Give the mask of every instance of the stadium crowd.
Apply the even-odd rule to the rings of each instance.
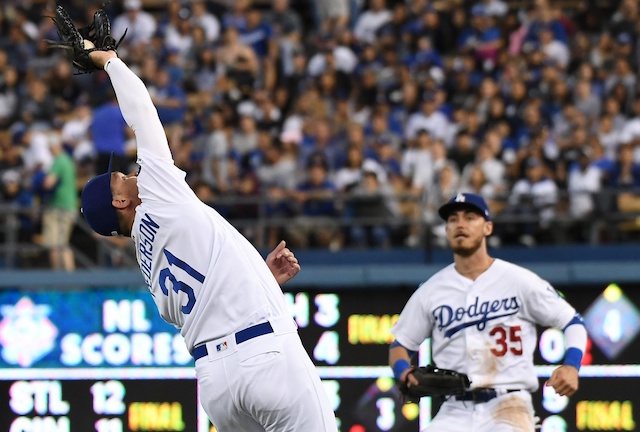
[[[590,222],[596,213],[609,211],[640,212],[640,200],[632,191],[640,185],[640,107],[638,75],[640,7],[637,0],[606,1],[420,0],[229,0],[121,0],[106,5],[116,40],[127,32],[117,53],[145,80],[167,132],[176,164],[187,172],[187,179],[199,196],[232,221],[261,218],[275,222],[263,242],[269,247],[283,237],[294,247],[419,246],[422,227],[427,226],[437,243],[444,232],[435,210],[446,199],[460,191],[480,192],[490,203],[494,216],[524,222],[498,224],[494,242],[531,244],[563,240],[589,241]],[[51,48],[45,39],[57,40],[52,20],[54,2],[6,0],[0,7],[0,174],[3,188],[2,203],[33,209],[61,208],[78,212],[76,196],[90,176],[105,171],[112,151],[120,171],[135,171],[135,142],[119,111],[105,73],[76,75],[63,50]],[[74,164],[66,171],[77,186],[61,200],[59,189],[67,174],[46,181],[57,159],[69,156]],[[88,23],[101,2],[60,1],[81,26]],[[35,242],[42,229],[39,214],[21,216],[21,236]],[[612,201],[597,194],[608,188],[620,191]],[[559,215],[572,222],[557,231]],[[243,228],[249,238],[257,236],[254,225]]]

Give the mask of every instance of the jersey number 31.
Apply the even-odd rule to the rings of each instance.
[[[177,280],[173,273],[171,271],[171,267],[175,266],[181,269],[200,283],[204,283],[204,276],[189,265],[175,256],[170,252],[164,248],[163,252],[167,259],[169,266],[161,270],[159,277],[159,281],[160,287],[164,295],[168,296],[169,292],[166,283],[168,279],[171,283],[172,289],[177,295],[180,291],[187,295],[187,303],[182,306],[181,309],[182,313],[189,314],[192,310],[196,301],[195,294],[193,288],[185,282]]]

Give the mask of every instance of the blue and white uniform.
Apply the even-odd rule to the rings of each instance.
[[[536,325],[565,329],[575,322],[577,326],[582,327],[575,309],[561,297],[549,283],[527,269],[496,258],[489,268],[473,281],[457,272],[453,263],[434,275],[416,290],[405,306],[392,330],[397,342],[410,351],[416,351],[425,339],[431,338],[433,364],[441,368],[454,370],[467,374],[471,382],[470,389],[492,389],[489,397],[477,403],[473,400],[458,400],[454,397],[449,397],[425,431],[467,432],[472,431],[511,432],[533,432],[535,427],[531,393],[538,389],[538,380],[534,369],[533,354],[537,344]]]
[[[109,75],[125,120],[135,133],[138,148],[137,161],[141,168],[138,177],[139,196],[142,202],[137,208],[131,235],[135,245],[139,266],[161,316],[180,330],[188,349],[195,357],[201,404],[219,431],[337,431],[335,417],[315,368],[301,343],[296,326],[287,308],[282,291],[262,257],[249,241],[212,208],[201,202],[185,181],[185,173],[174,165],[163,127],[144,83],[118,58],[107,61],[104,69]]]

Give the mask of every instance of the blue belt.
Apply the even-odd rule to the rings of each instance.
[[[236,333],[235,334],[235,340],[237,344],[247,341],[253,338],[274,332],[273,328],[269,322],[264,322],[247,328]],[[206,344],[202,344],[195,347],[191,353],[195,361],[199,359],[208,355],[208,352]]]
[[[456,396],[455,399],[459,401],[487,402],[499,396],[498,392],[494,389],[487,388],[489,389],[479,389],[467,391],[460,396]],[[505,393],[509,393],[521,391],[520,389],[508,389]]]

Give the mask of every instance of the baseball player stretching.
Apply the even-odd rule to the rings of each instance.
[[[481,196],[466,193],[457,195],[439,209],[439,214],[446,222],[446,235],[454,256],[454,263],[439,271],[419,287],[408,301],[392,331],[396,339],[390,348],[390,364],[396,378],[410,386],[419,384],[410,367],[411,358],[426,338],[431,338],[433,361],[437,367],[466,373],[472,383],[463,396],[449,396],[443,403],[439,411],[425,431],[434,432],[534,432],[535,423],[531,395],[539,386],[533,363],[533,353],[537,343],[536,324],[563,329],[567,348],[563,365],[555,369],[545,385],[553,387],[558,394],[570,396],[578,389],[578,373],[587,338],[581,317],[548,283],[530,271],[508,262],[493,258],[488,254],[486,240],[493,228],[488,208]]]
[[[161,316],[179,329],[194,359],[202,406],[220,432],[283,431],[337,431],[336,420],[318,375],[300,340],[296,326],[288,310],[279,284],[293,277],[299,269],[297,261],[282,243],[268,256],[267,265],[255,248],[216,211],[199,200],[185,181],[185,173],[174,165],[163,127],[144,84],[112,51],[92,51],[90,56],[95,65],[105,70],[109,76],[124,117],[136,136],[139,173],[131,175],[110,171],[91,180],[82,192],[83,212],[88,223],[98,234],[131,236],[135,244],[138,263]]]

